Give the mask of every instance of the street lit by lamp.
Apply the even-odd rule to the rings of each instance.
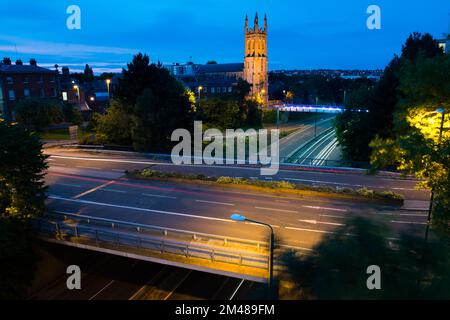
[[[94,97],[90,97],[90,101],[95,101],[95,98]]]

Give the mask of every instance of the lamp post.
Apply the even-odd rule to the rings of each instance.
[[[199,86],[198,89],[198,97],[199,103],[200,105],[201,93],[202,89],[203,91],[203,86]]]
[[[77,89],[78,100],[79,104],[81,104],[80,89],[78,85],[74,85],[73,87],[76,91]]]
[[[429,230],[432,218],[432,213],[434,201],[434,191],[432,187],[431,193],[429,209],[428,213],[426,230],[425,237],[425,241],[428,241]],[[444,125],[445,115],[446,114],[445,109],[441,108],[440,108],[436,110],[436,112],[442,115],[441,120],[438,142],[437,148],[438,146],[438,153],[440,150],[442,139]]]
[[[110,98],[110,86],[111,80],[110,79],[106,79],[107,88],[108,94],[108,98]]]
[[[269,228],[271,233],[270,235],[269,252],[268,275],[268,286],[269,298],[273,298],[273,270],[274,242],[274,232],[273,227],[269,224],[262,222],[254,220],[249,219],[239,214],[232,214],[231,219],[238,222],[248,222],[257,224],[265,226]]]

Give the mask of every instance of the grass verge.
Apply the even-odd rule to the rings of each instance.
[[[395,192],[387,191],[376,191],[365,188],[357,189],[335,187],[323,186],[315,186],[298,183],[293,183],[285,181],[267,181],[229,177],[223,176],[218,178],[201,175],[186,174],[174,172],[163,172],[155,170],[146,169],[141,171],[137,170],[126,173],[128,177],[138,179],[153,180],[173,180],[185,182],[200,182],[211,185],[237,187],[242,189],[272,192],[276,191],[291,195],[303,195],[328,197],[331,196],[342,198],[365,199],[381,201],[396,205],[403,205],[403,197]]]

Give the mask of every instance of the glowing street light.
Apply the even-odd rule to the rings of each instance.
[[[78,100],[81,105],[80,89],[78,85],[74,85],[73,87],[76,91],[77,89]]]
[[[273,227],[269,224],[262,222],[254,220],[249,219],[242,215],[235,213],[230,216],[230,217],[233,221],[240,222],[248,222],[256,224],[265,226],[269,228],[271,232],[270,237],[269,250],[268,283],[270,299],[272,297],[273,283],[273,269],[274,241],[274,232]]]
[[[111,80],[110,79],[106,79],[107,88],[108,94],[108,98],[110,98],[110,86]]]

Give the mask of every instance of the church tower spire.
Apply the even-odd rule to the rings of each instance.
[[[248,15],[246,15],[245,22],[245,31],[247,34],[248,30],[248,21],[249,23],[248,19]]]
[[[254,21],[254,31],[257,32],[259,31],[259,27],[258,24],[259,22],[258,19],[259,21],[258,17],[258,13],[256,13]]]

